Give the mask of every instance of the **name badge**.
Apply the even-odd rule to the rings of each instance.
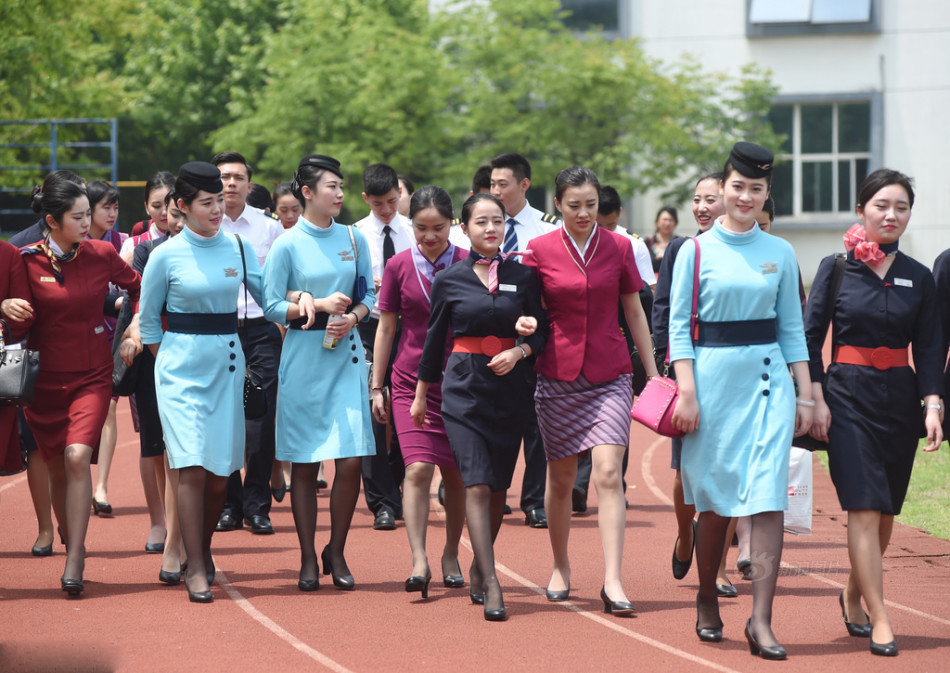
[[[100,325],[96,327],[94,331],[96,335],[97,334],[101,334],[105,331],[105,327]]]
[[[499,284],[498,289],[502,292],[517,292],[517,286],[509,284]]]
[[[51,283],[55,282],[55,277],[49,276],[40,276],[39,280],[42,282]]]
[[[907,287],[912,288],[913,284],[912,280],[900,278],[895,278],[894,283],[897,286]]]

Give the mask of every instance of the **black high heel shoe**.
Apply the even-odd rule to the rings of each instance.
[[[349,591],[355,589],[355,582],[352,574],[338,575],[334,572],[332,563],[330,559],[329,548],[328,544],[323,550],[321,554],[324,575],[331,575],[334,586],[339,589]]]
[[[676,549],[679,544],[679,537],[675,540],[672,558],[672,572],[674,579],[681,580],[687,575],[692,563],[695,548],[696,536],[696,522],[692,521],[692,543],[688,557],[684,562],[677,558],[676,553]]]
[[[51,556],[53,552],[52,543],[46,546],[42,547],[34,545],[31,550],[32,555],[38,557],[46,557]]]
[[[84,583],[82,579],[70,579],[63,576],[61,579],[62,590],[67,593],[69,597],[76,597],[80,595],[84,589]]]
[[[428,587],[432,577],[431,570],[427,570],[426,576],[410,576],[405,582],[405,591],[410,593],[415,592],[421,592],[423,600],[428,598]]]
[[[456,566],[458,569],[458,574],[447,574],[443,572],[443,585],[448,588],[462,588],[465,583],[464,577],[461,571],[460,565],[456,559]]]
[[[93,510],[95,515],[99,516],[106,515],[111,515],[113,511],[111,504],[106,501],[98,501],[93,498],[92,503]]]
[[[281,503],[289,489],[288,488],[285,482],[281,487],[277,488],[271,488],[272,492],[273,498],[276,502]]]
[[[319,590],[319,577],[311,580],[298,579],[298,589],[303,592],[311,592]]]
[[[160,568],[159,577],[160,582],[170,586],[177,586],[181,581],[183,569],[182,567],[178,572],[166,571]]]
[[[759,644],[751,632],[750,628],[751,620],[748,620],[745,629],[745,636],[748,642],[751,654],[755,656],[759,656],[763,659],[770,660],[787,660],[787,653],[785,648],[780,645],[769,647],[763,646]]]
[[[699,615],[698,615],[700,604],[699,596],[697,597],[697,614],[696,631],[697,635],[702,642],[716,643],[721,642],[723,638],[722,626],[721,619],[718,627],[699,627]]]
[[[844,591],[843,589],[839,597],[839,601],[842,611],[842,616],[848,632],[849,636],[863,638],[870,638],[871,634],[871,626],[870,622],[862,625],[856,624],[849,622],[844,602]],[[868,618],[866,614],[864,618]]]
[[[210,590],[199,592],[195,592],[190,589],[187,590],[190,603],[191,602],[198,603],[209,603],[213,602],[212,592]]]
[[[483,610],[484,618],[486,621],[499,622],[507,620],[507,612],[503,600],[503,595],[502,598],[502,603],[500,607],[492,608],[487,607],[487,591],[482,597],[485,602],[485,606]]]
[[[873,637],[870,641],[870,651],[872,655],[893,657],[898,655],[898,650],[895,639],[884,645],[874,642]]]
[[[625,601],[612,601],[607,595],[604,587],[601,588],[600,596],[604,604],[604,613],[619,616],[631,616],[635,613],[636,609],[632,603]]]

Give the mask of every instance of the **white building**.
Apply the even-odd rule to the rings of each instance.
[[[806,283],[813,277],[821,257],[842,249],[841,234],[856,221],[854,206],[857,186],[868,172],[882,166],[899,170],[915,178],[917,201],[901,249],[930,267],[936,255],[950,246],[950,228],[943,219],[950,210],[950,4],[946,0],[599,0],[563,3],[580,14],[595,9],[618,20],[607,32],[640,39],[647,55],[673,62],[686,52],[698,57],[706,69],[737,75],[742,64],[752,61],[770,69],[780,91],[771,117],[777,129],[790,136],[785,148],[774,148],[786,164],[776,167],[772,182],[778,217],[772,232],[788,239],[797,249]],[[652,234],[654,215],[661,204],[654,193],[635,197],[632,210],[635,231]],[[681,206],[680,231],[691,234],[693,227],[688,203]]]

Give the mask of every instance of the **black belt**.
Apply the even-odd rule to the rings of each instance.
[[[264,317],[254,317],[256,318],[242,319],[238,319],[238,327],[251,327],[258,326],[267,325],[269,321]]]
[[[767,320],[708,322],[699,321],[698,326],[698,336],[695,343],[700,346],[713,347],[752,345],[773,343],[777,341],[776,319]]]
[[[329,314],[323,312],[319,312],[315,314],[314,322],[307,331],[314,330],[326,330]],[[291,329],[302,330],[307,320],[305,316],[297,319],[293,320],[288,323],[288,327]]]
[[[220,335],[225,334],[234,334],[237,330],[237,311],[230,313],[185,313],[169,312],[166,317],[167,325],[167,331],[188,334]]]

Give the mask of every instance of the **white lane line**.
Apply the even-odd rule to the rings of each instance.
[[[735,670],[701,657],[689,653],[624,627],[595,613],[589,612],[566,601],[559,603],[559,605],[583,617],[620,634],[667,653],[684,659],[692,663],[725,673],[737,673]],[[521,576],[506,566],[496,562],[496,570],[501,572],[525,587],[539,594],[543,596],[544,590],[529,580]]]
[[[656,482],[652,474],[652,458],[655,451],[665,442],[666,438],[660,437],[652,443],[644,453],[641,462],[641,472],[645,483],[658,500],[672,507],[673,501],[656,486]],[[950,626],[950,620],[945,619],[889,600],[885,600],[885,605],[943,625]],[[796,574],[806,575],[837,589],[842,589],[846,586],[834,580],[800,567],[789,564],[783,561],[781,567],[792,571]]]
[[[674,504],[670,497],[659,488],[652,474],[651,464],[652,458],[656,450],[667,443],[668,439],[659,435],[656,440],[644,451],[641,461],[641,472],[644,482],[657,499],[662,503],[672,507]]]
[[[17,486],[27,480],[26,474],[13,480],[8,482],[2,486],[0,486],[0,493]]]
[[[844,589],[846,585],[824,576],[810,571],[805,568],[801,568],[787,563],[783,561],[780,566],[784,569],[788,569],[796,574],[806,575],[820,582],[838,589]],[[914,608],[885,599],[885,604],[888,606],[943,625],[950,626],[950,620],[945,619],[938,616],[923,612]]]
[[[247,614],[258,623],[297,650],[329,669],[338,673],[353,673],[353,672],[305,643],[287,631],[260,611],[231,584],[224,573],[219,569],[216,574],[219,584],[233,601]]]

